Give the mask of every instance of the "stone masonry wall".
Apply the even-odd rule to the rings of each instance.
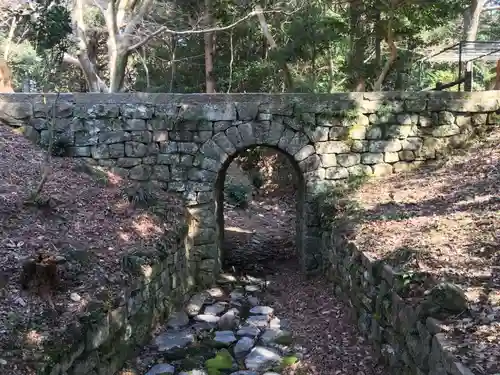
[[[69,154],[109,168],[119,174],[141,182],[153,180],[163,183],[166,189],[183,192],[191,219],[188,244],[190,274],[208,285],[220,269],[220,204],[222,184],[217,183],[232,159],[243,149],[258,145],[268,145],[291,156],[300,175],[299,197],[298,250],[303,268],[310,272],[321,268],[323,261],[319,247],[321,236],[316,215],[310,205],[318,185],[335,185],[351,176],[380,175],[406,170],[445,153],[448,147],[460,147],[481,124],[496,120],[500,101],[500,92],[494,91],[471,93],[424,92],[408,93],[385,92],[379,93],[345,93],[322,95],[298,94],[275,95],[257,94],[212,95],[200,94],[179,95],[171,94],[61,94],[55,109],[55,132]],[[55,95],[48,95],[45,105],[41,94],[0,94],[0,121],[22,129],[25,135],[35,141],[47,142],[49,122]]]
[[[145,255],[129,255],[123,263],[124,270],[130,272],[135,276],[133,285],[126,289],[118,299],[111,301],[97,299],[89,302],[88,312],[74,321],[61,335],[62,339],[51,342],[44,349],[41,358],[37,358],[38,367],[37,374],[46,375],[114,375],[134,353],[140,347],[148,342],[155,327],[167,319],[174,309],[181,307],[189,296],[189,290],[184,245],[178,241],[178,245],[169,245],[168,249]],[[185,235],[181,233],[179,239]]]
[[[406,375],[472,375],[474,374],[452,355],[453,345],[447,340],[441,323],[430,315],[424,301],[416,305],[401,297],[402,276],[382,261],[374,259],[358,249],[355,244],[335,234],[334,230],[323,235],[322,244],[324,255],[328,260],[327,275],[336,285],[336,294],[352,306],[360,331],[367,337],[378,355],[390,368],[391,374]]]

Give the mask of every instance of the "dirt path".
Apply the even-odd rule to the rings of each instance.
[[[239,363],[232,361],[227,373],[235,374],[261,374],[268,369],[277,369],[266,362],[273,356],[280,362],[286,356],[300,360],[296,363],[279,369],[281,375],[375,375],[386,373],[372,355],[372,349],[358,331],[355,322],[351,321],[348,307],[334,296],[334,285],[321,278],[307,280],[299,269],[294,243],[294,229],[295,213],[291,199],[261,198],[252,202],[247,210],[236,210],[227,206],[225,221],[226,229],[225,248],[227,268],[234,268],[220,278],[229,280],[221,283],[220,287],[210,289],[213,297],[198,305],[197,311],[189,319],[184,310],[176,313],[166,326],[159,329],[153,341],[144,347],[140,355],[126,364],[121,375],[157,375],[165,373],[186,374],[187,369],[193,369],[193,374],[207,374],[205,370],[216,354],[213,340],[221,343],[227,339],[229,358],[239,358]],[[226,320],[235,308],[239,311],[229,327]],[[183,350],[175,356],[169,352],[176,345]],[[206,323],[203,329],[211,332],[197,332],[201,321]],[[276,341],[284,335],[289,339],[287,344]],[[252,314],[271,314],[262,325],[263,315],[252,316]],[[255,306],[256,311],[245,309],[247,305]],[[185,337],[190,337],[187,341],[178,341]]]
[[[289,203],[273,198],[262,198],[251,202],[246,210],[236,209],[226,204],[225,211],[225,231],[223,247],[223,257],[226,266],[235,266],[243,271],[251,271],[248,267],[263,266],[269,271],[274,263],[296,257],[295,240],[295,210],[291,208]]]
[[[304,371],[295,374],[322,375],[344,374],[349,375],[372,375],[385,373],[384,368],[378,366],[371,347],[361,335],[350,316],[348,307],[334,296],[334,286],[323,279],[306,280],[301,273],[296,262],[291,261],[283,264],[278,267],[275,274],[270,277],[269,298],[271,305],[278,314],[287,318],[290,330],[293,334],[296,341],[307,349],[307,353],[300,366]]]
[[[369,375],[382,374],[384,369],[378,366],[372,354],[372,349],[360,334],[355,324],[349,317],[349,308],[334,296],[334,285],[321,278],[306,280],[299,269],[295,248],[295,212],[292,199],[263,198],[252,202],[247,210],[243,211],[226,208],[225,217],[225,236],[224,249],[226,256],[226,264],[241,268],[241,272],[250,271],[256,266],[269,282],[267,299],[276,312],[288,321],[290,329],[298,342],[305,348],[307,353],[298,368],[290,370],[297,375]]]

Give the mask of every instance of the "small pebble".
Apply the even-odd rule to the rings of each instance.
[[[261,289],[258,286],[254,285],[248,285],[244,287],[247,292],[257,292]]]
[[[253,296],[249,296],[247,299],[249,303],[253,306],[255,306],[259,305],[259,299],[257,297]]]
[[[273,313],[274,311],[274,309],[270,307],[266,306],[256,306],[249,310],[251,314],[262,315],[269,315]]]
[[[201,315],[196,315],[194,318],[194,320],[201,322],[211,323],[215,323],[219,322],[220,318],[220,317],[214,315],[204,314],[199,314]]]
[[[80,302],[81,300],[81,296],[77,293],[74,292],[70,294],[70,299],[75,302]]]

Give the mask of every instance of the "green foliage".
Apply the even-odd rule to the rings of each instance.
[[[264,184],[264,180],[262,174],[258,171],[253,171],[251,174],[251,178],[252,184],[256,189],[260,189],[263,185]]]
[[[64,42],[68,36],[72,32],[71,23],[71,14],[68,8],[58,1],[48,1],[40,0],[33,3],[29,14],[24,13],[24,21],[32,27],[28,35],[28,39],[34,43],[38,52],[55,49],[56,47],[67,46]]]
[[[8,12],[8,16],[17,20],[17,26],[13,38],[19,40],[17,48],[12,59],[15,86],[19,88],[23,79],[28,77],[35,81],[43,86],[54,80],[54,76],[61,70],[60,66],[64,55],[70,48],[69,36],[72,32],[71,19],[71,9],[64,3],[60,1],[36,0],[15,8]]]
[[[251,192],[250,188],[241,184],[236,185],[230,185],[226,187],[226,195],[229,203],[234,205],[240,208],[247,208]]]
[[[233,365],[233,360],[231,355],[226,349],[222,349],[216,353],[216,357],[206,360],[205,365],[209,375],[219,375],[225,370],[230,370]]]
[[[54,133],[53,138],[51,143],[49,139],[43,138],[40,141],[40,146],[49,152],[53,156],[59,157],[68,156],[68,151],[71,144],[67,137],[60,135]]]
[[[340,183],[334,186],[328,185],[318,185],[314,194],[312,203],[313,209],[318,215],[320,225],[322,229],[327,230],[335,229],[341,232],[348,232],[351,226],[355,221],[360,209],[359,205],[356,201],[349,198],[349,194],[354,191],[362,185],[367,177],[351,177],[346,184]]]
[[[145,206],[149,206],[153,204],[157,201],[156,196],[150,186],[141,184],[142,185],[136,185],[128,187],[125,192],[127,197],[128,201],[136,205]]]
[[[385,37],[390,25],[398,50],[398,57],[383,84],[382,90],[417,90],[434,86],[438,81],[448,82],[457,78],[457,64],[422,63],[421,58],[442,47],[458,41],[466,0],[438,0],[431,2],[402,2],[392,10],[390,1],[364,1],[361,9],[350,10],[348,4],[321,0],[302,1],[299,7],[295,2],[284,3],[276,0],[267,0],[267,10],[280,9],[265,14],[269,29],[278,47],[272,50],[263,35],[257,20],[253,17],[231,29],[215,33],[214,72],[217,92],[283,92],[286,88],[284,83],[283,64],[287,63],[293,79],[293,91],[323,93],[350,90],[352,82],[358,77],[362,77],[369,91],[389,56]],[[10,61],[14,74],[14,85],[18,88],[27,75],[40,83],[50,81],[49,90],[77,91],[86,86],[80,70],[74,67],[61,70],[60,63],[64,52],[73,52],[76,47],[69,43],[71,30],[70,15],[71,7],[58,1],[37,0],[14,15],[21,20],[16,36],[17,51],[12,50]],[[130,56],[127,68],[127,83],[125,88],[135,91],[191,93],[204,91],[205,82],[203,34],[186,34],[181,36],[165,35]],[[204,2],[187,0],[182,2],[171,2],[176,18],[166,17],[161,6],[151,12],[150,21],[179,30],[191,29],[194,21],[193,15],[204,14]],[[227,25],[248,14],[259,2],[252,0],[241,2],[214,0],[212,10],[215,26]],[[500,12],[488,12],[482,15],[478,40],[498,40],[500,36]],[[485,89],[494,77],[494,64],[477,61],[475,65],[475,84],[477,89]],[[89,33],[102,32],[105,23],[99,8],[90,5],[83,14]],[[107,47],[105,32],[91,45],[96,52],[95,63],[102,76],[106,78]],[[380,58],[376,59],[377,41],[380,45]],[[46,79],[48,71],[53,78],[57,69],[57,79]],[[359,53],[354,60],[350,57],[357,48]]]
[[[284,357],[283,358],[280,367],[282,369],[293,365],[299,361],[297,357],[293,355],[288,356]]]
[[[80,173],[85,173],[89,175],[95,179],[99,183],[104,186],[109,185],[109,177],[106,171],[102,167],[98,166],[94,166],[89,164],[85,162],[82,162],[75,165],[74,170]]]

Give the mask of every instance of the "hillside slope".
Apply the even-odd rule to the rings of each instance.
[[[363,250],[378,258],[384,259],[401,272],[418,272],[435,281],[453,281],[464,290],[471,304],[470,312],[465,312],[450,323],[449,332],[456,340],[462,350],[456,354],[478,374],[494,374],[500,372],[500,159],[500,129],[492,126],[487,134],[474,142],[468,150],[456,151],[449,159],[431,164],[413,171],[370,180],[349,196],[350,201],[355,207],[350,214],[350,219],[354,218],[351,228],[350,238]]]
[[[128,284],[128,276],[122,271],[121,258],[132,251],[154,249],[158,241],[171,233],[177,233],[184,214],[182,201],[177,196],[157,191],[155,204],[141,208],[130,202],[130,196],[135,190],[128,182],[106,172],[86,167],[76,160],[65,158],[53,158],[51,162],[51,173],[37,202],[28,204],[29,194],[35,189],[41,178],[41,167],[44,161],[44,152],[8,127],[0,125],[0,352],[0,357],[8,363],[2,367],[2,373],[30,373],[27,369],[32,359],[31,353],[42,348],[45,342],[64,330],[66,324],[74,319],[76,314],[85,310],[86,303],[98,293],[109,292],[112,297]],[[35,285],[25,290],[20,286],[22,271],[27,259],[36,257],[40,254],[58,264],[59,282],[53,285]]]

